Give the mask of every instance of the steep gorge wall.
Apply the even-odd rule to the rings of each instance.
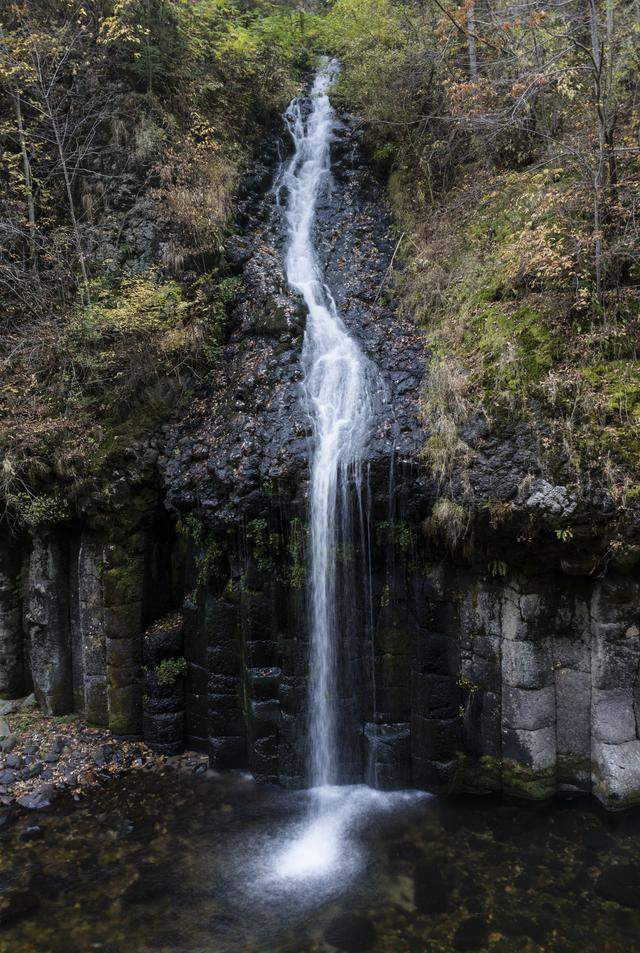
[[[387,290],[395,242],[381,187],[367,170],[357,129],[346,120],[334,148],[334,181],[318,213],[317,242],[330,286],[346,323],[381,372],[376,419],[358,502],[354,488],[354,537],[340,546],[341,598],[351,607],[341,644],[345,675],[339,693],[344,780],[479,792],[498,791],[533,798],[591,792],[611,808],[640,801],[640,628],[637,569],[599,558],[607,548],[605,503],[577,501],[542,468],[533,438],[517,427],[498,438],[477,421],[464,436],[475,453],[472,467],[451,477],[478,500],[511,507],[511,523],[477,525],[455,555],[433,527],[441,489],[419,460],[429,426],[419,415],[424,357],[419,331],[395,312]],[[20,695],[33,687],[44,710],[58,715],[74,710],[124,736],[144,736],[167,753],[185,744],[207,750],[217,767],[248,767],[258,778],[295,786],[305,783],[307,619],[305,602],[309,431],[299,392],[303,313],[287,291],[282,271],[283,225],[275,194],[270,189],[278,149],[273,141],[257,163],[229,254],[242,283],[219,369],[197,385],[190,405],[164,433],[156,473],[146,475],[142,491],[129,490],[112,513],[90,514],[79,524],[16,537],[4,532],[0,549],[0,697]],[[563,544],[553,533],[558,518],[571,523],[573,539]]]

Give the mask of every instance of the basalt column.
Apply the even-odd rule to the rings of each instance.
[[[45,532],[34,537],[28,561],[28,570],[25,601],[24,624],[28,636],[31,670],[35,693],[42,710],[49,714],[64,714],[73,710],[73,695],[69,605],[69,576],[68,551],[65,539],[52,532]]]
[[[8,534],[0,540],[0,698],[15,698],[23,694],[27,686],[19,583],[21,560],[21,555],[18,541]]]

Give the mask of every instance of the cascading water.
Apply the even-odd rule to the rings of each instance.
[[[311,526],[309,705],[308,738],[311,813],[275,855],[270,868],[277,882],[323,878],[331,874],[331,883],[354,874],[364,860],[357,839],[358,826],[374,811],[385,810],[413,795],[407,792],[385,793],[360,785],[335,786],[340,782],[340,755],[345,745],[345,733],[338,715],[342,695],[355,695],[357,686],[343,676],[351,661],[337,650],[345,647],[346,615],[337,606],[350,600],[349,586],[338,572],[338,547],[352,546],[358,534],[361,548],[370,551],[370,529],[366,511],[371,507],[369,478],[362,482],[362,459],[372,425],[376,392],[383,390],[377,371],[348,333],[325,282],[313,241],[317,204],[330,185],[330,144],[338,124],[327,94],[338,73],[338,62],[325,60],[319,69],[308,97],[293,100],[284,115],[294,144],[294,155],[281,171],[276,195],[286,195],[286,220],[290,231],[285,270],[290,287],[302,295],[308,312],[303,348],[304,396],[312,425],[313,449],[311,464]],[[363,609],[367,620],[361,631],[371,630],[371,574],[367,563],[357,581]],[[360,533],[355,534],[351,525],[352,508],[360,521]],[[361,739],[362,716],[355,728]],[[365,500],[360,489],[365,482]]]
[[[337,783],[337,657],[338,626],[336,588],[337,576],[337,541],[348,537],[350,476],[360,487],[360,463],[370,429],[372,415],[371,366],[346,329],[324,280],[314,247],[313,234],[317,202],[330,180],[330,145],[336,120],[327,92],[337,76],[338,66],[334,60],[324,62],[317,74],[308,100],[294,99],[284,115],[294,143],[294,154],[283,173],[280,185],[287,191],[286,215],[289,231],[286,272],[289,285],[303,296],[308,313],[303,349],[304,391],[313,429],[313,451],[311,471],[311,538],[310,611],[311,645],[309,675],[309,727],[310,779],[314,787]]]

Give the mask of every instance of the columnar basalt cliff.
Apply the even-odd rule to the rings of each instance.
[[[451,477],[451,497],[476,501],[473,521],[455,501],[446,521],[440,486],[420,458],[430,425],[421,415],[424,357],[420,332],[392,305],[392,261],[396,242],[382,187],[368,168],[357,124],[345,116],[333,149],[333,178],[318,210],[316,243],[328,282],[346,326],[380,371],[374,429],[363,467],[363,530],[340,545],[339,560],[348,573],[366,574],[365,596],[354,597],[346,582],[340,597],[352,600],[349,630],[342,633],[349,665],[358,673],[356,696],[341,695],[342,777],[389,787],[415,785],[432,790],[499,791],[530,798],[590,792],[612,809],[640,802],[640,585],[634,563],[615,558],[607,546],[612,503],[602,495],[580,501],[543,469],[533,436],[521,428],[495,436],[480,419],[464,435],[473,459]],[[284,223],[274,184],[283,143],[275,139],[266,146],[245,189],[237,236],[228,253],[241,284],[219,370],[195,386],[190,404],[132,464],[112,511],[88,512],[76,525],[15,536],[5,526],[0,547],[0,697],[15,697],[34,689],[42,709],[57,715],[74,710],[123,736],[143,736],[166,752],[183,744],[208,750],[215,767],[248,767],[258,778],[296,786],[304,784],[308,631],[306,599],[310,427],[299,397],[304,309],[287,288],[283,271]]]

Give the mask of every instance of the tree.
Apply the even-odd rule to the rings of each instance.
[[[69,18],[45,33],[40,24],[21,11],[17,16],[12,32],[2,34],[2,81],[13,103],[17,138],[22,159],[25,196],[28,210],[29,258],[33,270],[37,268],[36,199],[45,200],[47,182],[50,186],[60,177],[79,271],[82,295],[86,303],[90,299],[88,267],[76,197],[76,181],[86,172],[86,163],[93,153],[98,133],[107,113],[106,93],[99,88],[79,88],[78,74],[89,30],[86,23]],[[37,154],[41,173],[39,193],[34,187],[31,154]]]

